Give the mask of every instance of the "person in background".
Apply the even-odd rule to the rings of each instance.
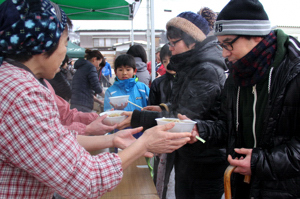
[[[106,90],[105,88],[107,87],[103,87],[103,89],[102,94],[96,94],[94,97],[94,102],[97,102],[95,103],[94,104],[94,111],[101,112],[103,112],[104,101],[104,97],[103,97]],[[98,76],[98,80],[101,86],[102,82],[101,79],[104,78],[103,73],[102,75],[102,70],[105,65],[106,61],[103,59],[101,63],[100,63],[98,68],[97,69]],[[98,105],[98,109],[97,107]]]
[[[160,63],[160,59],[159,57],[160,49],[162,48],[159,47],[155,49],[155,67]],[[151,75],[152,71],[151,69],[152,67],[151,61],[150,60],[147,64],[147,69],[150,75]]]
[[[121,109],[124,109],[125,111],[142,110],[138,107],[146,107],[148,104],[149,91],[150,91],[149,87],[145,84],[139,81],[135,74],[137,70],[136,67],[136,63],[134,57],[128,54],[120,55],[116,58],[114,65],[116,77],[113,85],[106,90],[104,101],[104,111],[110,110],[112,108],[116,109],[120,109],[120,107],[114,107],[110,102],[109,97],[112,97],[125,95],[129,95],[129,101],[137,105],[137,106],[130,103],[126,103]],[[138,138],[142,133],[134,135]]]
[[[138,158],[151,152],[155,153],[170,152],[180,147],[190,140],[191,133],[180,133],[176,134],[167,132],[174,124],[159,126],[147,131],[137,140],[133,139],[132,134],[139,132],[142,128],[132,129],[117,132],[119,136],[114,135],[108,136],[80,136],[74,131],[68,130],[61,124],[56,104],[53,96],[49,89],[42,85],[39,79],[52,79],[56,73],[67,52],[68,32],[71,22],[60,8],[55,4],[47,0],[6,0],[0,6],[0,58],[1,62],[0,69],[0,118],[1,149],[0,160],[1,173],[0,198],[28,198],[32,199],[45,198],[52,198],[54,191],[67,198],[98,198],[118,185],[122,178],[123,172],[130,164]],[[104,147],[117,146],[125,148],[117,154],[103,153],[92,157],[86,150],[92,150],[100,146]]]
[[[225,73],[225,62],[221,50],[217,45],[217,39],[214,37],[206,37],[210,30],[208,21],[202,16],[192,12],[183,12],[176,17],[170,20],[167,24],[167,37],[169,40],[169,48],[172,53],[168,69],[176,71],[174,82],[172,89],[172,95],[169,103],[158,106],[148,106],[143,109],[151,111],[139,111],[135,110],[132,114],[126,113],[129,117],[118,126],[118,128],[126,127],[131,123],[131,127],[142,126],[146,129],[157,124],[154,118],[165,117],[178,117],[181,119],[189,118],[196,121],[206,118],[207,120],[214,121],[218,119],[220,109],[221,93],[226,78]],[[174,164],[175,168],[175,193],[177,199],[210,198],[220,199],[224,191],[223,182],[223,178],[224,172],[228,164],[226,160],[225,144],[225,140],[219,140],[216,138],[204,143],[198,141],[195,136],[197,131],[192,131],[193,136],[191,142],[168,156],[166,169],[166,173],[170,174]],[[167,187],[165,187],[162,198],[166,198]],[[165,180],[170,179],[166,175]],[[196,127],[200,128],[198,122]]]
[[[157,63],[155,68],[156,74],[156,78],[161,76],[165,74],[166,73],[166,69],[163,64],[161,58],[160,54],[161,52],[162,47],[158,47],[156,50],[156,63]]]
[[[159,77],[165,74],[166,72],[166,70],[161,61],[160,56],[161,47],[157,47],[159,48],[156,48],[155,53],[155,65],[156,77]],[[150,60],[147,64],[147,69],[150,75],[151,75],[151,66],[152,68],[151,63],[151,62]],[[152,84],[148,85],[151,86],[151,85]]]
[[[161,49],[160,54],[160,60],[162,60],[162,63],[166,71],[166,74],[165,74],[160,77],[155,79],[151,85],[150,89],[149,100],[149,105],[158,105],[162,103],[166,103],[170,101],[171,95],[172,86],[173,86],[174,77],[176,73],[175,71],[169,70],[167,69],[167,65],[169,64],[172,53],[169,49],[169,45],[165,44]]]
[[[176,72],[167,69],[168,64],[169,64],[172,53],[169,49],[169,45],[165,44],[161,49],[160,54],[160,59],[162,63],[165,68],[166,72],[165,74],[155,79],[152,83],[150,89],[149,101],[149,105],[159,105],[162,103],[166,103],[170,100],[172,92],[172,88],[174,79]],[[166,198],[171,199],[175,198],[175,176],[174,167],[172,170],[167,185],[165,185],[165,177],[166,173],[165,171],[167,163],[167,154],[159,154],[154,157],[153,174],[153,178],[159,197],[162,198],[164,186],[167,186],[167,191]]]
[[[69,58],[67,54],[66,56],[60,67],[60,71],[61,71],[65,79],[67,80],[67,72],[68,68]]]
[[[109,87],[111,86],[110,79],[112,76],[112,70],[110,65],[107,61],[106,57],[104,57],[105,65],[102,69],[102,73],[103,77],[101,77],[101,79],[103,87]]]
[[[138,81],[142,82],[148,86],[149,86],[150,80],[150,75],[147,70],[147,55],[145,49],[140,45],[132,45],[128,50],[126,54],[132,55],[134,58],[136,63],[136,67],[137,71],[136,72],[136,76],[138,77]]]
[[[66,69],[67,71],[66,75],[66,79],[67,79],[71,88],[72,88],[72,80],[75,73],[76,72],[74,68],[74,61],[71,57],[71,59],[69,59],[68,65]]]
[[[86,52],[85,59],[81,58],[76,61],[74,67],[76,71],[72,81],[72,90],[71,105],[71,109],[75,108],[79,111],[86,112],[90,112],[93,110],[94,102],[99,100],[95,95],[96,94],[102,95],[104,98],[104,94],[100,85],[98,78],[97,70],[99,70],[99,66],[103,59],[103,55],[97,50],[92,50],[86,49],[85,54]]]
[[[68,102],[71,98],[71,96],[72,94],[70,85],[66,77],[67,73],[67,66],[69,59],[67,55],[66,56],[61,65],[58,71],[53,79],[47,81],[51,84],[51,85],[55,91],[56,94],[61,97]]]
[[[101,60],[103,61],[99,64],[99,68],[97,68],[97,70],[99,82],[101,85],[102,80],[100,79],[104,78],[102,73],[102,69],[103,69],[106,63],[106,61],[105,60]]]

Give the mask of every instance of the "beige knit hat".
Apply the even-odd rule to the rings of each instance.
[[[185,12],[181,13],[176,17],[167,22],[166,27],[168,30],[168,27],[172,26],[182,30],[183,31],[192,37],[197,41],[201,42],[205,39],[210,30],[208,22],[205,18],[200,15],[197,14],[192,12]]]

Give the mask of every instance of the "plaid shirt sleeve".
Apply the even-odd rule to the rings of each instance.
[[[23,72],[27,77],[23,79],[14,77],[17,75],[3,74],[0,78],[0,93],[1,107],[0,122],[1,143],[0,167],[5,169],[8,165],[11,168],[2,170],[1,174],[5,173],[6,178],[17,182],[9,185],[5,190],[13,190],[19,192],[19,196],[23,194],[29,198],[48,191],[47,189],[54,190],[64,197],[71,198],[96,198],[113,189],[118,185],[122,178],[122,172],[121,161],[117,154],[104,153],[97,156],[92,156],[80,146],[76,140],[76,133],[68,130],[61,125],[59,118],[59,114],[52,95],[48,90],[41,85],[27,72]],[[19,185],[24,179],[26,175],[26,186]]]

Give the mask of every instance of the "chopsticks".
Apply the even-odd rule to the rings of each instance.
[[[203,143],[207,142],[206,141],[198,136],[195,136],[196,138],[197,139]]]
[[[129,103],[141,109],[144,108],[128,100],[128,104]]]

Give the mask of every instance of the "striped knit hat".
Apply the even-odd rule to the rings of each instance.
[[[200,42],[204,40],[209,32],[210,31],[208,22],[205,18],[198,14],[188,11],[189,12],[184,12],[180,13],[177,17],[173,18],[167,22],[166,26],[167,30],[169,26],[173,26],[179,29],[180,29],[195,39],[195,40]]]
[[[269,20],[268,16],[264,9],[262,4],[257,0],[231,0],[221,11],[218,16],[215,25],[215,36],[222,35],[234,35],[263,36],[269,34],[271,30],[271,24]]]

